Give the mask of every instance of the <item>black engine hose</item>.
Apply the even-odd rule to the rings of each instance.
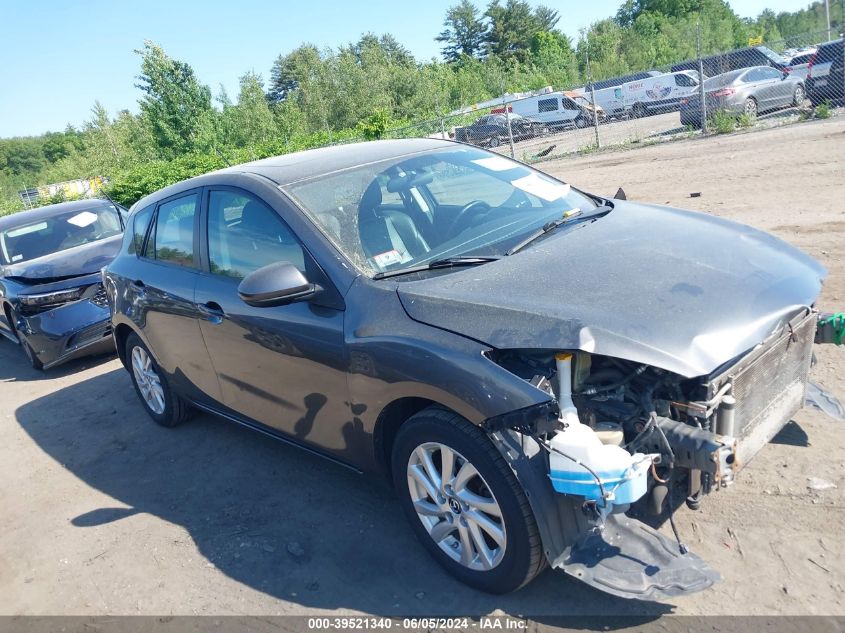
[[[615,390],[627,384],[637,377],[644,373],[649,367],[648,365],[640,365],[630,374],[621,380],[607,385],[590,387],[581,391],[576,395],[588,396]]]

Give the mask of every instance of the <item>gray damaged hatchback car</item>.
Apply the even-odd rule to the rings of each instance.
[[[825,272],[819,264],[782,241],[755,229],[699,213],[597,197],[501,156],[461,144],[428,140],[383,141],[309,151],[240,165],[173,185],[139,201],[132,211],[121,251],[104,272],[117,349],[151,418],[172,427],[197,409],[214,413],[359,470],[386,473],[421,544],[450,572],[472,586],[495,593],[516,590],[550,565],[615,595],[654,599],[705,589],[719,577],[701,559],[638,519],[650,511],[669,518],[683,501],[696,508],[708,493],[725,487],[802,405],[820,318],[814,307]]]

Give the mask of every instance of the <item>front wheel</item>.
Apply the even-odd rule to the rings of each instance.
[[[125,351],[129,364],[133,385],[147,412],[154,421],[164,427],[173,427],[188,419],[190,412],[189,406],[183,399],[173,392],[165,375],[155,361],[146,346],[137,335],[133,333],[127,338]]]
[[[582,117],[579,117],[575,119],[575,124],[576,128],[581,129],[585,128],[588,124],[586,119]]]
[[[492,593],[506,593],[524,586],[546,566],[536,522],[524,492],[503,458],[484,432],[456,414],[432,407],[416,414],[399,429],[392,452],[392,474],[401,505],[419,539],[435,559],[459,580],[478,589]]]
[[[43,364],[38,358],[31,346],[28,342],[24,334],[20,332],[16,327],[15,331],[20,345],[29,364],[36,370],[41,371],[44,369]]]
[[[500,141],[498,137],[494,136],[490,138],[489,145],[492,148],[498,147],[500,145]]]
[[[799,107],[803,106],[805,98],[804,88],[800,85],[795,88],[793,99],[793,104],[795,107]]]

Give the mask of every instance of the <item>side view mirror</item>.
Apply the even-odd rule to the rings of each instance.
[[[283,305],[311,298],[323,290],[320,286],[310,283],[300,271],[292,264],[288,262],[278,262],[263,267],[247,275],[240,283],[238,287],[238,294],[241,300],[250,306],[259,307],[270,307]]]

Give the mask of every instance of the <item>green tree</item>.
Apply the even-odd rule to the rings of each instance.
[[[526,0],[507,0],[503,6],[500,0],[494,0],[488,5],[485,15],[489,21],[489,29],[486,36],[486,51],[503,59],[515,59],[523,62],[528,60],[532,38],[538,32],[552,30],[559,19],[557,12],[541,5],[534,11]]]
[[[548,79],[548,83],[562,87],[568,87],[574,85],[578,80],[578,68],[574,50],[568,37],[558,31],[539,31],[533,37],[531,43],[531,59],[540,72]]]
[[[239,81],[240,87],[237,104],[231,104],[225,94],[221,95],[223,103],[223,110],[221,118],[221,140],[224,146],[241,147],[251,146],[271,140],[277,133],[276,121],[268,103],[260,76],[251,72],[242,76]]]
[[[272,66],[269,85],[269,98],[274,101],[283,101],[304,82],[314,81],[322,63],[320,51],[315,45],[306,43],[301,45],[289,54],[279,56]]]
[[[211,103],[211,90],[198,81],[190,64],[170,58],[161,47],[150,41],[145,41],[143,49],[135,51],[142,57],[142,70],[137,87],[145,94],[139,102],[142,115],[149,126],[164,157],[172,157],[184,152],[206,149],[213,144],[214,113]]]
[[[462,0],[460,4],[449,7],[443,24],[444,28],[435,40],[444,44],[442,55],[447,62],[454,62],[459,60],[464,56],[473,58],[480,57],[483,52],[487,34],[487,28],[476,6],[469,0]]]

